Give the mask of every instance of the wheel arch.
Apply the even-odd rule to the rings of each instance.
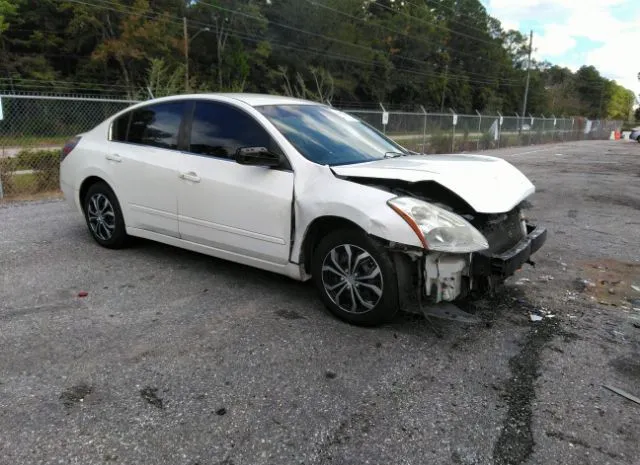
[[[79,204],[84,212],[84,201],[85,197],[90,187],[95,184],[101,182],[106,184],[116,196],[115,191],[110,183],[102,177],[94,175],[90,175],[85,178],[80,185],[78,192],[78,196]]]
[[[331,232],[340,229],[349,229],[358,231],[367,234],[365,230],[353,221],[340,216],[330,215],[326,215],[314,219],[306,229],[302,243],[301,250],[300,262],[304,267],[305,273],[310,273],[313,254],[322,237]]]

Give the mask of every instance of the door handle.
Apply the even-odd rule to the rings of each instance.
[[[195,173],[191,171],[192,172],[180,173],[179,177],[182,179],[197,183],[200,182],[201,178]]]
[[[107,160],[120,163],[121,161],[122,163],[122,158],[120,155],[116,154],[107,154],[105,157]]]

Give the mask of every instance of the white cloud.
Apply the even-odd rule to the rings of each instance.
[[[612,33],[606,43],[600,47],[590,50],[586,56],[585,64],[594,66],[602,72],[609,78],[614,79],[620,84],[632,90],[638,95],[640,92],[640,82],[637,75],[640,71],[640,63],[634,56],[640,42],[640,28],[632,30],[622,30]],[[638,20],[640,25],[640,14]]]
[[[630,51],[640,44],[640,11],[633,0],[485,0],[489,12],[500,20],[504,26],[519,25],[523,33],[528,33],[528,28],[534,24],[534,46],[536,58],[549,60],[553,63],[575,69],[584,64],[595,66],[603,75],[640,94],[640,83],[637,78],[640,67]],[[612,14],[615,9],[628,13],[627,19],[618,19]],[[585,48],[583,38],[589,40],[590,46]]]
[[[536,58],[549,57],[554,57],[563,55],[576,46],[577,42],[573,36],[567,34],[563,25],[557,24],[551,24],[544,27],[544,33],[535,37],[534,48]]]

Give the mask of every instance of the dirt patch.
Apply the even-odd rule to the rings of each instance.
[[[611,364],[618,372],[626,377],[631,378],[636,380],[640,380],[640,353],[634,353],[627,356],[617,358],[612,361]]]
[[[632,300],[636,299],[640,299],[640,292],[632,287],[640,288],[640,264],[620,261],[611,259],[602,259],[602,260],[582,262],[578,264],[583,271],[585,282],[584,292],[591,296],[601,304],[629,307]]]
[[[305,319],[307,319],[306,318],[295,311],[293,310],[278,310],[274,312],[277,316],[290,320]]]
[[[605,450],[600,446],[594,447],[586,441],[574,436],[566,434],[562,432],[556,431],[545,431],[547,436],[558,440],[567,442],[573,446],[580,446],[589,449],[593,448],[603,454],[607,455],[612,458],[616,459],[620,457],[618,454]]]
[[[60,397],[65,407],[70,408],[84,401],[85,397],[93,392],[93,387],[86,384],[82,383],[74,386],[66,390],[61,393]]]
[[[589,197],[590,199],[600,203],[610,204],[618,206],[622,206],[640,210],[640,199],[633,197],[622,195],[594,195]]]

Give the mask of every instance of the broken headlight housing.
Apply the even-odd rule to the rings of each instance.
[[[461,216],[432,204],[412,197],[397,197],[387,201],[388,205],[402,217],[416,233],[426,249],[443,252],[456,253],[469,253],[489,249],[488,240],[473,226]]]

